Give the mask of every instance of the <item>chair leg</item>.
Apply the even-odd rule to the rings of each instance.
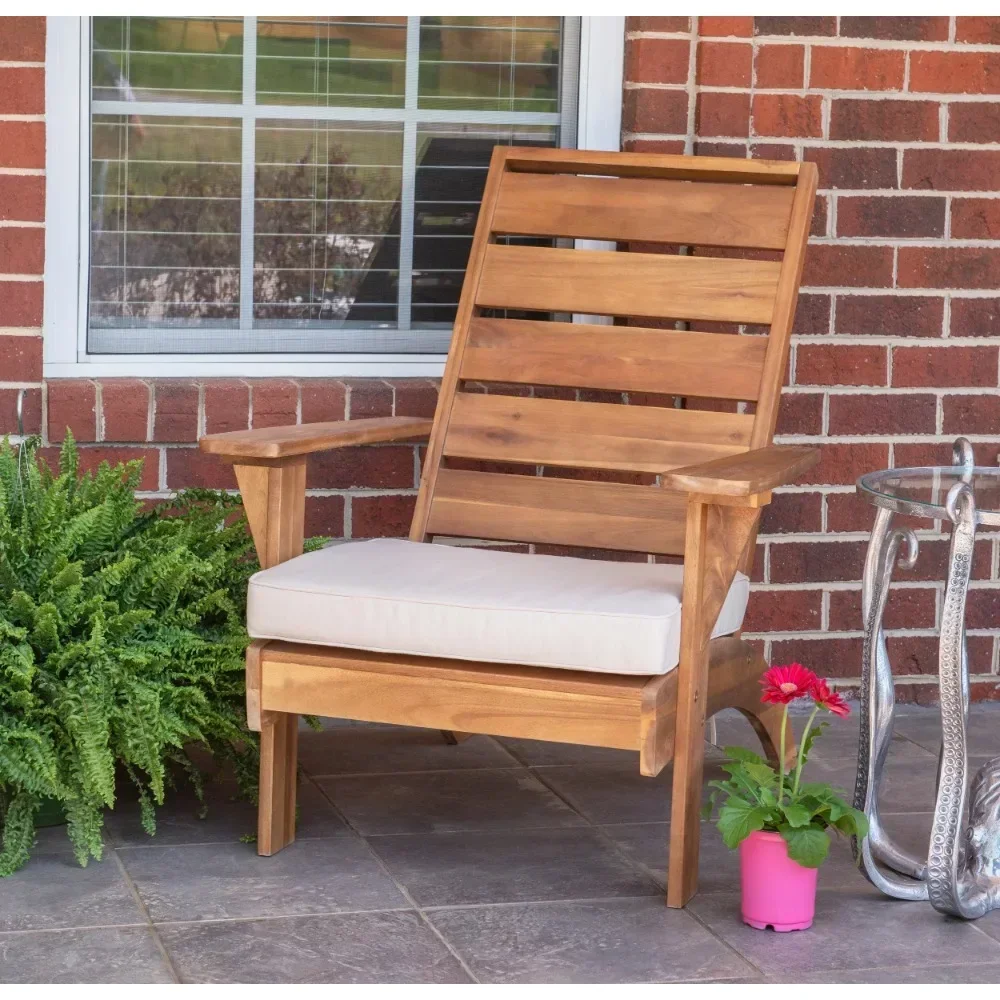
[[[262,718],[260,742],[260,777],[257,848],[260,856],[272,856],[295,840],[298,716],[290,713],[264,712]]]
[[[683,908],[696,892],[699,860],[701,813],[704,754],[704,717],[699,724],[695,722],[688,731],[688,738],[684,740],[684,753],[680,753],[681,747],[675,745],[673,768],[672,806],[670,820],[669,858],[667,886],[667,906],[674,908]]]

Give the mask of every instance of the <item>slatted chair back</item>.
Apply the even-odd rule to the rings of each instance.
[[[769,445],[773,435],[816,184],[813,164],[562,150],[496,147],[489,171],[424,469],[410,538],[445,535],[682,555],[686,497],[652,485],[600,479],[614,473],[655,474]],[[539,244],[540,239],[567,244],[571,239],[628,243],[630,253]],[[714,410],[676,408],[669,396],[751,403]],[[572,313],[627,319],[635,326],[570,321]],[[634,405],[652,394],[659,405]],[[595,395],[624,402],[592,401]]]

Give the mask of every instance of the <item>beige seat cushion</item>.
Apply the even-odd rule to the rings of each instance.
[[[249,583],[248,628],[253,637],[407,654],[624,674],[653,675],[669,671],[678,664],[683,567],[512,553],[488,549],[411,542],[403,539],[377,539],[332,545],[255,574]],[[749,578],[739,573],[728,595],[712,635],[726,635],[740,628],[749,596]]]

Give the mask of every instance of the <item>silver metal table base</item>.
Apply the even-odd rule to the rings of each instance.
[[[885,894],[902,900],[927,900],[942,913],[972,920],[1000,906],[1000,756],[983,765],[969,786],[967,740],[969,673],[965,634],[965,608],[977,524],[1000,525],[1000,504],[995,503],[1000,486],[1000,469],[975,467],[970,443],[962,437],[955,442],[953,467],[887,470],[861,477],[857,491],[878,509],[865,564],[862,593],[864,629],[861,682],[861,727],[854,804],[869,820],[869,836],[851,844],[864,875]],[[951,520],[952,530],[939,648],[939,680],[942,739],[937,781],[937,794],[928,857],[921,858],[903,850],[883,827],[878,810],[878,793],[892,737],[895,694],[882,621],[894,567],[913,569],[919,554],[918,539],[910,527],[892,527],[895,514]],[[986,493],[987,504],[977,510],[978,492]]]

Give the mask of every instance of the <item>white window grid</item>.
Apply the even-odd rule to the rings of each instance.
[[[46,255],[44,321],[45,378],[158,375],[162,377],[321,376],[437,376],[442,372],[450,329],[442,331],[439,354],[417,353],[402,338],[395,353],[336,353],[335,337],[350,337],[349,327],[323,332],[324,347],[274,351],[274,339],[283,332],[267,326],[255,331],[252,320],[252,281],[241,280],[240,329],[213,329],[208,326],[169,331],[194,338],[200,353],[99,353],[87,344],[95,332],[89,329],[90,115],[188,116],[238,119],[242,121],[241,222],[241,279],[253,272],[255,123],[259,120],[361,121],[402,123],[404,131],[404,173],[416,174],[416,128],[424,124],[539,125],[559,128],[562,145],[596,149],[617,149],[619,140],[625,17],[566,18],[561,92],[578,98],[552,113],[418,109],[417,104],[419,17],[408,17],[404,107],[395,109],[338,106],[266,105],[256,104],[256,16],[245,17],[242,98],[240,103],[99,101],[90,100],[91,18],[49,17],[46,54],[47,150]],[[413,225],[413,179],[402,190],[398,327],[378,331],[409,339]],[[150,337],[160,331],[154,328],[107,330],[115,336]],[[66,219],[79,218],[76,234],[67,234]],[[241,338],[239,350],[232,350],[234,334]]]

